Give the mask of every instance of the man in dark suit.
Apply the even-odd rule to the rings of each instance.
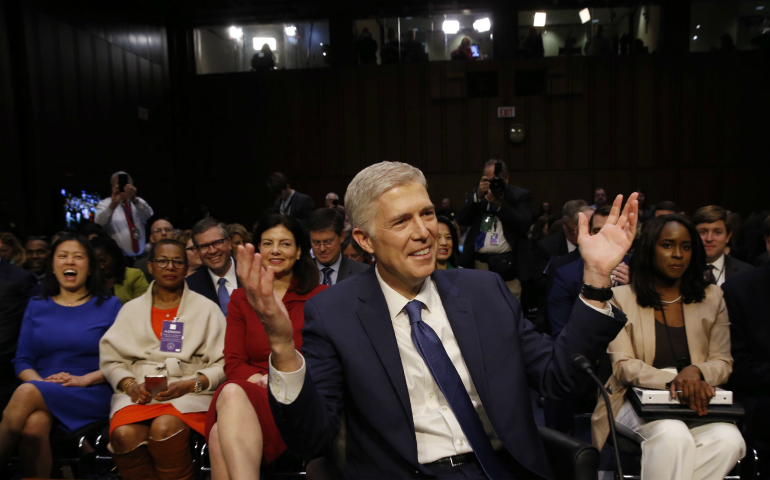
[[[319,283],[332,286],[367,269],[369,265],[346,258],[342,255],[342,244],[345,238],[343,215],[336,208],[323,208],[312,213],[308,220],[311,244],[316,264],[319,270]]]
[[[206,218],[196,223],[191,232],[194,245],[200,256],[203,266],[186,279],[188,287],[192,290],[208,298],[219,305],[226,317],[227,315],[227,306],[233,291],[241,286],[236,274],[236,266],[235,261],[232,257],[232,244],[224,224],[212,218]]]
[[[530,192],[522,188],[509,184],[509,175],[505,162],[490,160],[484,164],[483,175],[477,187],[470,192],[456,217],[458,224],[469,227],[463,250],[462,262],[464,267],[492,271],[499,274],[514,295],[521,297],[522,283],[532,279],[532,258],[531,245],[527,238],[529,228],[533,221],[532,196]],[[503,182],[499,189],[491,188],[497,166],[500,170],[498,176]]]
[[[33,291],[35,291],[37,284],[37,279],[33,273],[10,263],[0,260],[0,280],[2,280],[19,285],[20,289],[19,291],[25,301],[25,305]]]
[[[478,478],[510,479],[552,476],[532,414],[528,384],[551,396],[563,396],[584,382],[572,373],[570,357],[579,352],[594,360],[623,327],[625,316],[601,299],[609,299],[609,274],[630,246],[635,233],[635,194],[620,217],[620,202],[600,234],[580,240],[585,264],[586,297],[576,303],[571,325],[557,341],[541,335],[523,317],[519,304],[499,276],[471,269],[435,270],[438,224],[422,173],[412,166],[395,162],[380,162],[361,171],[349,185],[345,200],[359,245],[377,256],[377,264],[353,280],[322,292],[306,303],[302,355],[296,353],[289,316],[272,291],[272,271],[263,273],[260,256],[249,246],[239,248],[238,270],[248,298],[263,324],[272,345],[268,388],[273,416],[284,440],[292,451],[309,459],[318,454],[338,432],[343,413],[347,424],[346,478],[365,479],[418,478],[457,475]],[[581,215],[580,231],[587,231],[588,221]]]
[[[312,198],[291,188],[288,182],[288,178],[280,172],[276,172],[271,175],[268,180],[268,186],[272,192],[276,195],[276,200],[274,204],[275,211],[283,214],[290,215],[301,221],[306,220],[315,209]]]
[[[4,409],[19,382],[15,374],[11,361],[15,357],[18,338],[24,313],[26,308],[28,297],[25,297],[23,285],[5,280],[0,280],[0,409]]]
[[[732,236],[730,225],[727,221],[727,212],[724,208],[712,205],[698,209],[692,217],[703,242],[706,253],[707,268],[705,272],[706,279],[711,283],[721,286],[726,281],[741,274],[753,270],[752,266],[735,258],[725,255],[725,249]]]

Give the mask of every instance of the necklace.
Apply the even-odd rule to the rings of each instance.
[[[661,300],[661,303],[668,304],[672,304],[678,302],[682,297],[682,295],[681,295],[675,299],[671,301],[667,301]]]

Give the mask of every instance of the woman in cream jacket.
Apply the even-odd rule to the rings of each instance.
[[[147,266],[155,280],[144,295],[124,305],[110,330],[103,337],[100,344],[100,369],[115,391],[111,404],[110,441],[114,461],[123,479],[192,479],[192,464],[189,448],[189,428],[204,433],[205,416],[211,402],[212,394],[225,379],[223,350],[224,344],[225,320],[218,305],[186,287],[185,279],[187,261],[184,246],[176,240],[164,239],[154,246]],[[163,391],[151,393],[145,376],[166,375],[167,387]]]

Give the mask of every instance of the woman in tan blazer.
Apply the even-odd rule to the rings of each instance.
[[[707,413],[709,400],[714,396],[714,387],[726,383],[732,369],[728,316],[720,288],[704,281],[705,251],[700,237],[691,221],[683,215],[674,214],[655,218],[647,224],[631,262],[631,284],[615,288],[612,303],[627,315],[627,324],[608,348],[613,364],[613,373],[607,384],[617,428],[638,439],[642,446],[642,480],[722,479],[745,454],[745,444],[736,425],[725,423],[703,423],[672,420],[644,421],[624,397],[629,386],[668,390],[684,404],[702,415]],[[605,404],[600,399],[592,418],[593,443],[601,450],[609,433]]]

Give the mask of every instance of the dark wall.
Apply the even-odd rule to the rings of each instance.
[[[174,164],[171,160],[171,108],[168,100],[169,80],[165,29],[162,22],[149,22],[121,17],[108,11],[78,11],[77,4],[69,4],[68,9],[57,9],[57,3],[7,0],[15,7],[9,10],[17,15],[1,24],[19,24],[15,39],[18,43],[15,67],[22,86],[16,93],[16,105],[23,155],[23,166],[14,181],[23,186],[25,203],[19,212],[27,232],[50,231],[57,226],[61,216],[58,193],[62,188],[109,193],[109,177],[112,172],[122,169],[132,174],[141,196],[156,204],[172,204]],[[139,119],[139,107],[147,109],[148,120]]]
[[[348,182],[361,168],[382,160],[401,160],[417,166],[426,172],[434,202],[448,195],[458,206],[465,192],[478,182],[483,161],[500,156],[509,163],[513,182],[534,192],[535,205],[547,200],[557,207],[570,198],[591,198],[593,187],[604,186],[611,195],[643,189],[651,201],[674,200],[689,214],[702,205],[716,203],[747,214],[758,203],[768,203],[764,188],[770,168],[764,148],[770,102],[770,61],[755,51],[729,54],[595,58],[553,58],[531,61],[460,63],[452,62],[391,66],[185,77],[182,93],[184,108],[177,116],[180,150],[188,163],[201,173],[201,190],[195,200],[206,202],[214,215],[228,221],[251,222],[271,200],[263,185],[270,171],[286,172],[293,187],[311,195],[319,205],[328,191],[343,193]],[[497,71],[499,94],[490,98],[467,98],[469,75],[475,71]],[[544,71],[544,94],[516,97],[517,81],[528,71]],[[527,140],[519,146],[508,141],[507,132],[512,123],[524,124]],[[497,106],[516,106],[515,120],[497,119]],[[224,181],[214,175],[223,169],[229,174]]]

